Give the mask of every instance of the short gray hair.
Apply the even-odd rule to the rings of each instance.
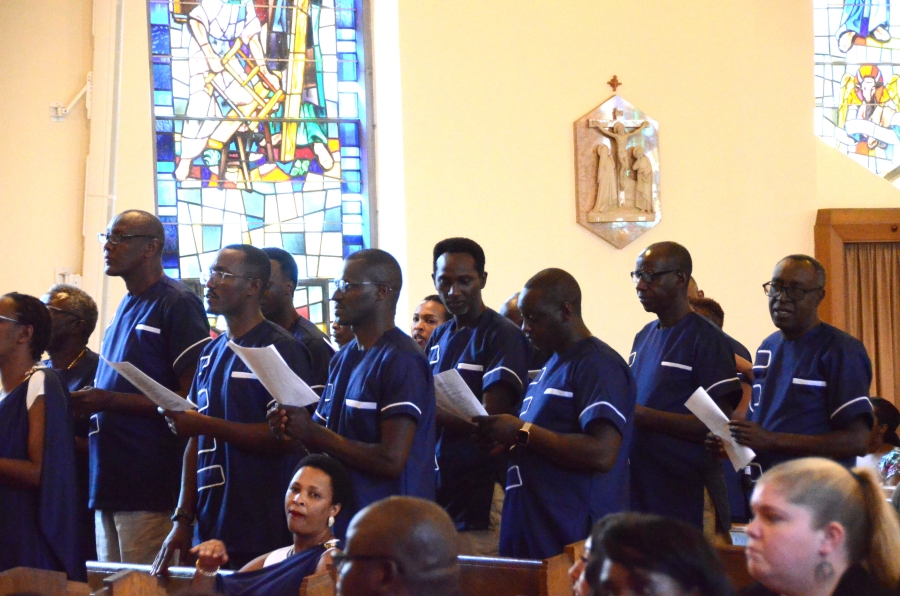
[[[84,339],[87,340],[93,332],[96,326],[98,319],[98,309],[96,304],[89,294],[78,287],[66,284],[54,284],[47,293],[52,297],[59,294],[67,294],[69,301],[69,312],[77,316],[85,322],[85,335]]]

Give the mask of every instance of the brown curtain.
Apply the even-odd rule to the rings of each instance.
[[[864,344],[872,361],[874,376],[871,393],[900,405],[900,243],[886,243],[845,243],[844,261],[847,293],[846,308],[847,332],[861,340]]]

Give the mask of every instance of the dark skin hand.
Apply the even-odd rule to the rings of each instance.
[[[175,552],[179,552],[180,564],[185,564],[189,557],[193,536],[193,526],[180,516],[173,524],[172,528],[155,560],[151,569],[151,574],[167,576],[169,565]],[[183,460],[181,491],[179,498],[178,507],[193,514],[196,512],[197,494],[197,471],[198,443],[196,438],[190,438],[186,447]]]
[[[865,454],[870,429],[862,416],[853,420],[847,428],[818,435],[804,435],[766,431],[759,424],[745,420],[736,420],[729,422],[731,433],[735,441],[756,451],[766,451],[799,457],[816,456],[839,459],[861,456]],[[721,458],[726,457],[721,439],[709,433],[704,443],[707,450],[714,455]]]
[[[682,440],[698,443],[704,443],[708,433],[707,427],[694,414],[676,414],[636,405],[635,410],[635,425],[641,428],[670,435]],[[735,396],[727,394],[715,402],[729,418],[733,414],[732,410],[728,405]]]
[[[579,472],[608,472],[615,464],[622,438],[617,429],[609,421],[597,419],[588,424],[585,433],[557,433],[538,426],[532,425],[529,430],[529,439],[527,448],[547,457],[562,467]],[[480,416],[473,419],[478,425],[479,433],[488,436],[494,441],[506,447],[516,445],[517,434],[526,422],[509,414],[492,416]]]
[[[513,410],[513,406],[516,400],[516,391],[506,383],[496,383],[483,392],[482,402],[489,415],[511,414]],[[460,417],[453,413],[438,407],[436,413],[436,421],[438,425],[457,434],[466,435],[476,435],[478,431],[477,425],[470,421]],[[495,446],[492,442],[487,444],[483,441],[479,441],[482,446],[490,449]]]
[[[148,398],[141,394],[134,394],[115,392],[94,388],[87,388],[71,393],[74,415],[80,418],[86,418],[95,413],[106,411],[152,418],[158,416],[157,406]],[[187,366],[178,378],[178,389],[174,392],[183,397],[187,397],[191,386],[196,369],[196,362],[191,366]]]
[[[380,426],[381,441],[377,444],[350,440],[330,430],[315,423],[306,409],[289,406],[278,406],[270,409],[268,416],[269,423],[276,438],[285,437],[298,441],[310,451],[327,453],[351,468],[391,479],[398,478],[404,470],[411,450],[416,428],[416,421],[406,416],[397,416],[381,421]]]
[[[181,437],[195,437],[201,435],[211,437],[252,453],[265,456],[276,456],[292,450],[295,446],[273,436],[269,424],[265,423],[238,423],[215,417],[205,415],[193,410],[180,412],[170,411],[161,411],[173,432]]]

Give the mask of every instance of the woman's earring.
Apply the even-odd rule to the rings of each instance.
[[[328,527],[330,528],[334,526],[335,520],[334,516],[330,516],[328,519]],[[832,574],[833,572],[833,567],[832,569]]]

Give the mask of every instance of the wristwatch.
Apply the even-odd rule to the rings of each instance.
[[[516,438],[516,443],[519,445],[525,446],[528,444],[530,435],[531,422],[525,422],[522,427],[518,430]]]
[[[176,522],[182,517],[189,525],[193,525],[195,520],[195,515],[180,507],[177,507],[171,517],[171,521]]]

